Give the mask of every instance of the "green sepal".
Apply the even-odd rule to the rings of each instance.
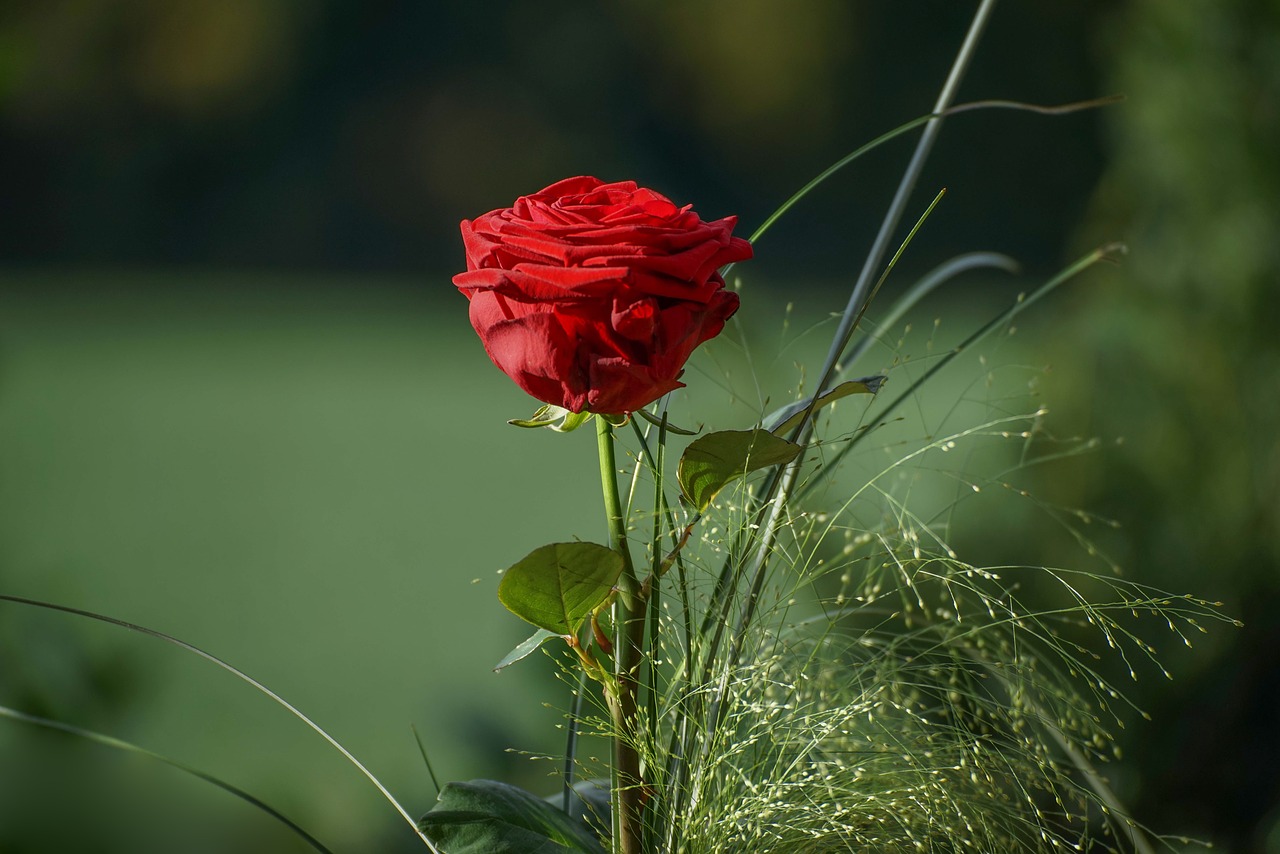
[[[492,669],[497,672],[529,656],[545,643],[549,639],[562,636],[546,629],[539,628],[535,633],[518,645],[510,652]]]
[[[625,413],[619,414],[613,414],[597,413],[597,416],[608,423],[615,428],[625,426],[630,419],[630,415]]]
[[[562,407],[546,404],[541,407],[528,419],[513,419],[507,421],[509,425],[525,428],[537,428],[548,427],[557,432],[569,432],[576,429],[584,424],[592,417],[592,413],[585,412],[575,413]]]
[[[556,634],[576,636],[585,618],[610,595],[623,569],[623,557],[610,548],[590,542],[553,543],[538,548],[507,570],[498,588],[498,598],[508,610],[535,626]]]
[[[754,471],[775,465],[788,463],[800,453],[802,447],[762,429],[744,431],[723,431],[709,434],[694,441],[686,449],[677,467],[677,477],[684,497],[700,512],[705,512],[718,492],[727,484]]]
[[[587,423],[594,415],[588,412],[574,413],[568,412],[558,424],[551,425],[551,429],[557,432],[565,433],[570,432]]]
[[[840,399],[855,394],[876,394],[887,378],[877,375],[844,382],[818,397],[814,407],[815,411]],[[806,398],[779,409],[765,419],[766,428],[776,435],[782,436],[794,429],[804,417],[804,413],[813,403],[813,398]]]
[[[607,854],[598,838],[586,825],[533,795],[509,784],[487,780],[446,784],[434,807],[420,819],[418,826],[431,840],[449,854]]]

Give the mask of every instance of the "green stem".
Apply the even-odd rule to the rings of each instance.
[[[645,606],[627,541],[624,516],[616,478],[617,472],[612,424],[597,416],[597,435],[603,495],[612,547],[623,557],[624,566],[619,582],[619,595],[615,602],[615,663],[616,695],[608,699],[614,726],[611,811],[613,822],[613,851],[617,854],[642,854],[643,804],[643,782],[640,771],[640,759],[634,743],[638,735],[638,684],[645,627]]]
[[[597,439],[600,464],[602,487],[611,545],[624,558],[624,567],[619,583],[620,598],[628,599],[628,605],[634,605],[634,598],[638,589],[638,583],[626,536],[625,523],[616,476],[617,472],[612,425],[604,419],[597,417]]]

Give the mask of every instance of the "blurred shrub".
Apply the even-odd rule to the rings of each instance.
[[[1280,699],[1280,373],[1280,239],[1280,4],[1250,0],[1134,0],[1101,19],[1099,42],[1111,88],[1129,95],[1129,102],[1106,113],[1112,164],[1095,194],[1088,243],[1123,238],[1132,250],[1118,274],[1096,277],[1074,306],[1072,329],[1057,340],[1073,343],[1055,359],[1061,389],[1049,397],[1079,416],[1083,433],[1124,440],[1123,446],[1054,471],[1041,486],[1066,503],[1102,512],[1124,524],[1115,555],[1131,578],[1167,589],[1226,599],[1226,609],[1247,623],[1241,632],[1216,631],[1171,666],[1175,682],[1134,686],[1134,696],[1156,719],[1127,736],[1128,767],[1140,769],[1141,779],[1129,781],[1139,815],[1158,828],[1207,836],[1233,851],[1277,851],[1280,785],[1272,764],[1280,749],[1274,718]]]

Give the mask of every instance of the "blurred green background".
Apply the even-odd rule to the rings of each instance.
[[[710,0],[681,4],[360,3],[345,0],[14,0],[0,7],[0,591],[98,611],[180,636],[244,668],[325,725],[418,812],[433,795],[409,727],[418,726],[442,778],[501,776],[550,790],[552,766],[509,750],[555,753],[564,690],[539,662],[494,676],[489,669],[524,633],[493,599],[497,569],[548,538],[600,536],[592,442],[506,427],[533,405],[487,362],[449,279],[462,262],[456,223],[573,173],[640,180],[713,217],[737,212],[747,233],[800,184],[851,148],[929,109],[974,7],[969,3]],[[949,120],[916,202],[950,189],[889,288],[959,251],[994,249],[1019,257],[1031,283],[1091,246],[1119,238],[1131,247],[1123,266],[1093,273],[1021,322],[1014,358],[1050,369],[1041,385],[1055,432],[1104,438],[1105,450],[1035,474],[1044,500],[1095,510],[1123,524],[1103,540],[1130,579],[1223,600],[1245,629],[1216,628],[1190,651],[1159,643],[1173,682],[1144,677],[1129,693],[1154,721],[1130,716],[1110,778],[1145,823],[1238,851],[1280,852],[1280,394],[1280,162],[1280,5],[1270,0],[1096,1],[1000,5],[960,96],[1058,103],[1122,92],[1124,105],[1060,118],[987,111]],[[239,784],[283,809],[339,851],[416,851],[412,837],[377,794],[314,735],[246,687],[196,657],[121,630],[0,602],[0,703],[127,738]],[[0,852],[304,850],[266,817],[178,771],[0,719]],[[789,300],[802,320],[838,309],[911,148],[905,141],[877,152],[817,192],[763,240],[745,274],[743,323],[766,332]],[[971,558],[1079,566],[1083,555],[1034,525],[994,515],[972,517],[964,543]],[[978,285],[924,311],[960,329],[1009,285]]]

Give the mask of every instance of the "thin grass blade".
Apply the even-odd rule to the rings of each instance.
[[[403,819],[413,828],[415,833],[434,854],[441,854],[438,848],[418,827],[416,822],[383,784],[352,754],[325,730],[294,706],[264,685],[227,662],[189,643],[156,630],[93,612],[62,605],[0,593],[0,600],[42,609],[61,612],[102,622],[155,638],[190,652],[222,668],[256,689],[281,706],[319,735],[362,773],[365,777],[383,796]]]
[[[164,764],[211,784],[242,800],[283,824],[317,851],[323,854],[334,854],[329,849],[296,823],[263,801],[232,784],[166,756],[117,738],[66,723],[25,713],[0,704],[0,716],[27,724],[68,734],[114,749],[139,755]]]

